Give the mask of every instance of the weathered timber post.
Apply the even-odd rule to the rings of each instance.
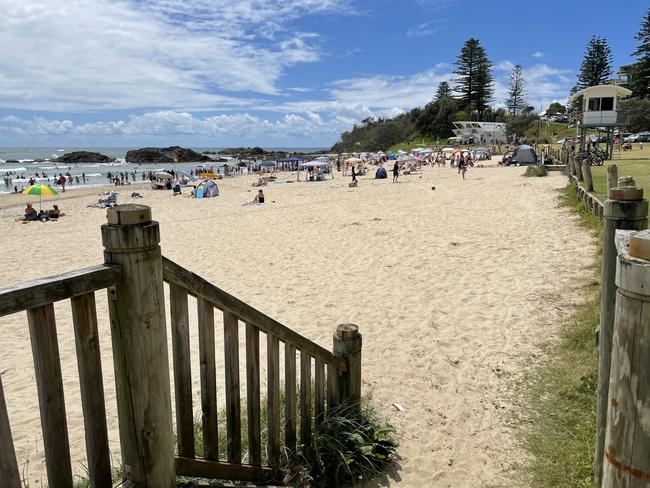
[[[20,488],[22,485],[20,478],[9,421],[2,384],[2,380],[0,375],[0,479],[5,483],[1,486],[8,488]]]
[[[618,184],[618,173],[616,164],[608,164],[607,167],[607,191],[609,192],[610,189],[616,187]]]
[[[584,181],[583,176],[581,164],[581,162],[576,159],[574,154],[573,158],[573,162],[576,175],[578,181]]]
[[[586,187],[586,190],[590,192],[594,190],[591,170],[591,166],[588,159],[584,158],[582,162],[582,171]]]
[[[339,324],[333,338],[333,354],[346,360],[347,368],[339,377],[339,392],[341,401],[353,405],[359,405],[361,398],[361,360],[362,336],[358,331],[358,326],[353,324]]]
[[[126,479],[139,488],[175,488],[175,474],[168,350],[166,333],[161,253],[159,245],[159,225],[151,219],[151,210],[148,206],[128,204],[110,208],[107,213],[108,223],[102,226],[105,263],[122,265],[123,281],[109,291],[109,303],[121,448]]]
[[[633,177],[620,177],[618,186],[611,189],[608,194],[609,198],[604,203],[602,272],[601,277],[601,293],[599,339],[599,362],[597,412],[597,431],[594,476],[596,487],[600,486],[602,475],[609,390],[612,340],[616,297],[616,286],[615,279],[617,255],[615,240],[616,229],[633,230],[642,230],[647,227],[648,203],[643,197],[643,189],[635,187]]]
[[[602,488],[646,488],[650,486],[650,372],[647,366],[650,350],[650,233],[643,231],[631,236],[629,253],[619,255],[616,276],[617,292],[613,340],[606,437]]]

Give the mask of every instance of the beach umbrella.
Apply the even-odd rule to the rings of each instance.
[[[53,188],[49,185],[37,184],[39,185],[33,185],[29,187],[22,191],[23,194],[32,195],[39,195],[39,212],[41,209],[42,195],[49,196],[58,195],[58,191]]]

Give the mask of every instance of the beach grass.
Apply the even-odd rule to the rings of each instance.
[[[570,318],[563,325],[559,341],[547,346],[547,360],[531,372],[525,387],[526,405],[529,415],[530,427],[525,436],[524,444],[533,456],[527,466],[530,482],[529,486],[541,488],[592,488],[592,470],[596,428],[597,353],[595,341],[595,331],[599,322],[599,265],[602,252],[600,245],[594,258],[593,279],[584,286],[584,301]],[[582,225],[590,230],[600,242],[601,224],[595,217],[584,210],[575,193],[573,185],[569,184],[563,191],[561,197],[562,203],[578,214]]]

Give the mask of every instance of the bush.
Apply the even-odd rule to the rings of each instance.
[[[397,436],[394,427],[382,420],[368,403],[364,402],[361,406],[342,405],[329,411],[326,417],[313,433],[311,443],[296,452],[286,452],[285,481],[288,485],[303,488],[319,488],[339,486],[373,478],[394,458],[398,444]]]
[[[524,172],[524,176],[529,177],[542,177],[547,176],[548,172],[546,166],[542,165],[538,166],[528,166],[525,173]]]

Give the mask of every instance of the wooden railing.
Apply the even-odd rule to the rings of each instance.
[[[0,317],[26,310],[34,362],[48,483],[50,487],[72,487],[73,480],[61,367],[53,302],[69,299],[71,303],[86,443],[88,476],[92,487],[107,488],[112,487],[111,470],[104,399],[103,380],[98,339],[95,291],[115,286],[121,281],[121,267],[110,266],[98,266],[14,286],[0,289]],[[3,390],[0,381],[0,481],[3,488],[19,488],[23,486],[20,479]]]
[[[32,342],[49,487],[69,488],[73,486],[69,443],[53,302],[66,299],[71,300],[80,381],[90,486],[100,488],[112,486],[94,292],[107,287],[122,462],[127,486],[150,488],[174,488],[177,476],[260,482],[279,482],[282,448],[293,450],[310,444],[313,429],[341,402],[357,406],[360,400],[361,370],[361,337],[355,324],[342,324],[335,330],[332,353],[161,255],[158,224],[152,221],[150,208],[139,205],[125,205],[108,209],[108,224],[101,227],[106,264],[0,290],[0,316],[26,310]],[[0,385],[0,487],[21,488],[21,484],[1,380]],[[189,296],[196,298],[201,394],[201,454],[196,451],[192,387]],[[174,448],[169,354],[167,344],[164,281],[169,287],[177,453]],[[223,372],[225,387],[225,456],[220,456],[219,413],[217,398],[217,371]],[[262,405],[260,347],[260,334],[266,335],[266,431],[262,433]],[[215,310],[221,311],[223,335],[223,365],[217,367]],[[245,338],[245,376],[240,373],[240,334]],[[281,342],[284,350],[284,374],[281,386]],[[242,375],[246,378],[246,392],[242,395]],[[248,440],[244,453],[242,436]],[[246,414],[241,413],[244,395]]]
[[[177,447],[176,470],[179,475],[259,482],[269,482],[276,478],[281,456],[281,423],[284,423],[284,447],[295,451],[297,444],[297,404],[300,408],[300,444],[309,445],[313,426],[312,418],[319,422],[329,409],[339,404],[340,387],[349,388],[347,361],[314,343],[252,307],[171,261],[163,257],[163,279],[170,284],[170,292],[177,431]],[[203,457],[199,460],[195,455],[195,447],[189,350],[188,294],[197,299],[200,360]],[[225,459],[219,459],[217,398],[216,394],[215,327],[214,310],[222,312],[224,358],[227,454]],[[260,388],[260,333],[266,334],[267,356],[267,417],[268,438],[266,456],[262,456]],[[241,393],[239,349],[242,330],[246,348],[246,395],[248,452],[242,454]],[[284,419],[281,419],[280,342],[284,344]],[[300,355],[300,376],[298,381],[296,353]],[[357,402],[360,385],[353,385]]]

